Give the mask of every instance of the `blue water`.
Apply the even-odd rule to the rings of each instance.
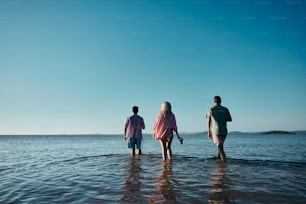
[[[130,152],[122,136],[100,136],[96,135],[66,136],[0,136],[0,203],[305,203],[306,197],[306,147],[306,135],[272,135],[250,134],[230,134],[225,144],[225,151],[229,159],[227,163],[222,162],[214,158],[217,152],[216,148],[206,135],[183,135],[185,140],[182,146],[176,138],[173,142],[173,148],[174,160],[165,162],[162,161],[160,144],[149,136],[144,137],[142,150],[143,156],[130,157]]]

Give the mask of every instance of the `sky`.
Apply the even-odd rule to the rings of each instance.
[[[146,126],[144,133],[151,133],[162,102],[169,101],[177,120],[179,132],[201,132],[207,130],[206,112],[213,104],[213,96],[221,95],[223,105],[229,108],[233,119],[228,125],[229,131],[238,131],[251,132],[273,130],[306,130],[306,1],[292,0],[247,0],[243,1],[193,0],[96,0],[28,0],[0,0],[0,134],[122,134],[126,118],[132,114],[132,105],[139,105],[139,113],[144,119]]]

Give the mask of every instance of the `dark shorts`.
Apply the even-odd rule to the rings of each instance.
[[[226,135],[213,135],[213,138],[214,144],[219,145],[219,144],[223,144],[224,143],[226,139]]]
[[[141,138],[130,138],[128,144],[128,148],[135,148],[135,144],[137,148],[137,149],[141,149]]]

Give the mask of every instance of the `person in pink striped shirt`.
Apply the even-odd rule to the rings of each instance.
[[[171,145],[173,138],[173,131],[175,132],[182,145],[183,140],[184,139],[180,137],[178,133],[175,116],[172,112],[171,108],[171,104],[166,101],[162,103],[161,108],[161,109],[154,124],[154,135],[153,135],[155,139],[160,141],[162,149],[162,154],[163,160],[172,159],[172,154]]]
[[[142,133],[142,129],[145,129],[145,126],[144,121],[142,117],[138,115],[138,106],[134,106],[133,105],[132,110],[134,114],[132,116],[128,117],[125,124],[124,133],[124,139],[127,140],[128,138],[128,148],[131,148],[131,155],[135,155],[135,146],[137,146],[138,151],[138,155],[141,155],[141,147]]]

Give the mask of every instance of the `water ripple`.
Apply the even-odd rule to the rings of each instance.
[[[92,143],[81,148],[85,140],[81,137],[76,137],[80,142],[79,146],[64,149],[69,145],[61,143],[59,138],[54,139],[56,146],[49,146],[48,152],[44,152],[44,147],[34,148],[33,155],[28,149],[26,152],[27,156],[23,158],[20,154],[26,151],[15,150],[15,155],[5,154],[9,158],[1,158],[0,169],[0,203],[247,203],[280,203],[303,202],[306,198],[306,163],[295,161],[281,161],[267,157],[243,159],[230,156],[227,163],[222,162],[211,156],[207,157],[201,155],[187,156],[177,150],[172,161],[162,161],[160,152],[146,153],[141,156],[132,157],[126,153],[114,153],[110,151],[104,154]],[[36,138],[38,144],[44,143]],[[96,148],[89,148],[92,144]],[[52,136],[48,140],[53,141]]]

